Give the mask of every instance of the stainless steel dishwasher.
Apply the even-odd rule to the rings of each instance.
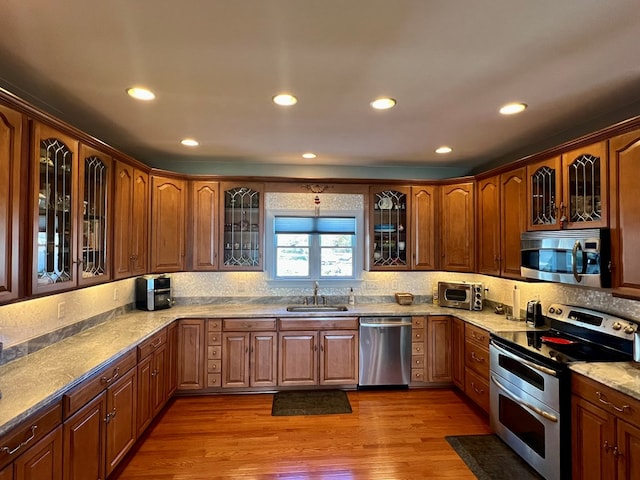
[[[411,377],[411,328],[412,324],[411,317],[361,317],[359,324],[359,386],[395,386],[408,385]]]

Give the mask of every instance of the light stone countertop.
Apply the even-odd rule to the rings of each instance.
[[[416,315],[452,315],[493,332],[504,331],[528,330],[524,322],[507,320],[504,315],[497,315],[488,309],[481,312],[474,312],[440,307],[430,304],[421,304],[402,306],[392,303],[351,305],[347,312],[299,313],[287,312],[284,305],[262,304],[222,304],[177,306],[170,309],[153,312],[135,311],[99,325],[0,367],[0,435],[4,434],[30,415],[60,399],[63,394],[94,374],[117,357],[179,318],[213,318],[296,317],[315,318],[345,316]]]
[[[575,363],[570,365],[570,370],[590,378],[640,401],[640,363],[634,362],[615,362],[607,363],[592,362],[588,363]]]

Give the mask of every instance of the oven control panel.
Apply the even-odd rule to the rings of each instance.
[[[637,322],[605,313],[579,307],[560,304],[552,304],[548,307],[547,316],[551,319],[576,324],[588,329],[613,336],[628,339],[632,339],[635,332],[640,330]]]

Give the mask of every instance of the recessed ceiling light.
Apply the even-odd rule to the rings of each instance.
[[[302,157],[306,159],[313,159],[317,157],[317,155],[311,152],[307,152],[307,153],[302,154]]]
[[[370,103],[370,104],[372,108],[380,110],[389,109],[395,106],[397,102],[396,101],[395,99],[391,98],[378,98]]]
[[[452,150],[452,148],[448,146],[441,146],[436,149],[435,152],[439,154],[446,154],[451,152]]]
[[[155,99],[155,94],[149,90],[145,88],[141,87],[131,87],[126,90],[128,95],[136,99],[140,100],[149,101]]]
[[[190,138],[186,138],[182,140],[181,139],[181,144],[185,146],[194,147],[199,145],[199,143],[197,140]]]
[[[500,108],[499,112],[504,115],[511,115],[519,113],[523,111],[527,108],[526,104],[519,102],[515,102],[504,105]]]
[[[273,97],[273,102],[278,105],[283,106],[291,106],[296,104],[298,100],[297,99],[294,95],[288,94],[278,94]]]

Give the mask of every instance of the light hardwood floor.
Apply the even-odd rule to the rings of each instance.
[[[338,415],[271,417],[272,394],[179,397],[171,403],[112,478],[121,480],[144,479],[165,480],[224,479],[288,479],[292,480],[339,479],[472,479],[476,478],[445,440],[446,435],[481,434],[490,433],[487,418],[469,405],[458,392],[447,389],[398,391],[356,391],[347,393],[354,413]]]

